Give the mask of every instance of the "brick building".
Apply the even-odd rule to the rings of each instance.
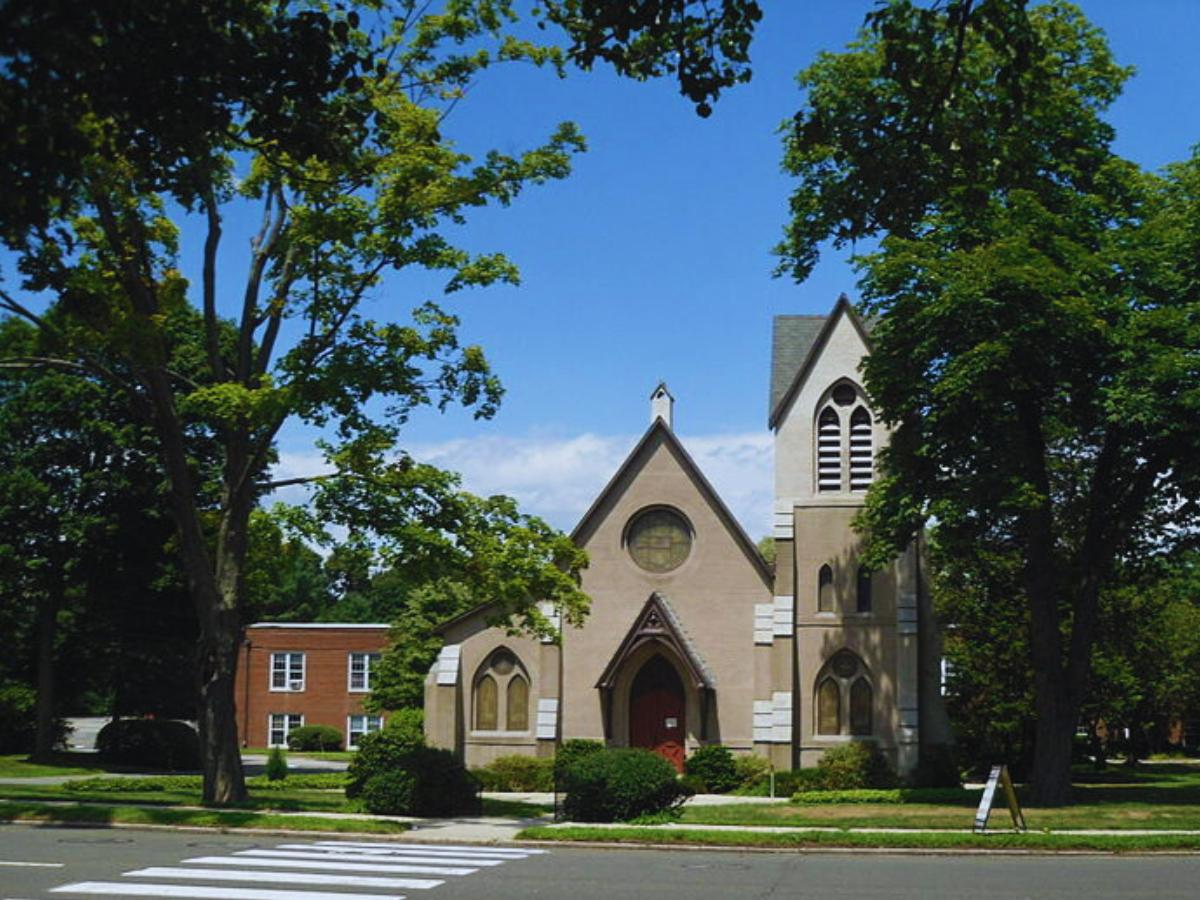
[[[371,689],[371,679],[388,639],[388,624],[259,623],[245,629],[236,687],[239,731],[243,747],[286,746],[288,733],[301,725],[328,725],[340,731],[346,748],[355,748],[361,735],[382,728],[384,717],[366,714],[361,704]]]

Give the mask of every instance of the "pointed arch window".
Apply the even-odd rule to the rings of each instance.
[[[818,601],[817,606],[818,612],[833,612],[835,608],[835,595],[832,568],[827,564],[820,567],[818,578]]]
[[[817,458],[817,479],[819,492],[836,492],[842,489],[841,421],[838,413],[832,406],[828,406],[821,412],[818,423]]]
[[[529,694],[528,683],[525,678],[518,674],[512,677],[508,684],[506,702],[506,730],[513,731],[523,731],[528,730],[528,712]]]
[[[869,683],[864,676],[860,676],[851,684],[850,693],[850,734],[857,736],[863,736],[872,734],[872,719],[873,693]]]
[[[856,598],[856,612],[861,613],[868,613],[872,611],[872,572],[865,567],[859,567],[857,575]]]
[[[831,678],[826,678],[820,685],[817,699],[818,725],[817,730],[819,734],[830,735],[841,734],[841,690],[837,682]]]
[[[851,651],[843,649],[833,655],[817,675],[815,697],[816,720],[814,724],[815,734],[823,736],[868,736],[874,733],[874,694],[869,673],[861,659]]]
[[[530,684],[529,676],[518,658],[509,649],[501,647],[492,652],[481,666],[474,681],[473,692],[473,713],[474,731],[494,731],[501,730],[519,732],[529,730],[529,706]]]

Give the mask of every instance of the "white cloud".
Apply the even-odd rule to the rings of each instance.
[[[413,445],[406,448],[415,458],[461,474],[464,489],[480,495],[505,494],[517,498],[522,511],[540,516],[562,530],[572,529],[638,441],[637,435],[600,435],[588,433],[572,437],[558,437],[535,434],[517,437],[497,436]],[[772,439],[768,433],[718,434],[681,438],[689,453],[754,541],[770,532],[773,489]],[[322,457],[315,451],[281,451],[273,476],[279,479],[315,474],[328,469]],[[300,489],[286,489],[277,495],[281,501],[304,502]]]

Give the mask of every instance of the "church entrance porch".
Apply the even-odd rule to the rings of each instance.
[[[631,687],[629,704],[630,746],[649,749],[668,760],[678,771],[682,772],[685,755],[685,741],[686,731],[684,686],[674,667],[661,655],[656,654],[647,661],[638,672]]]

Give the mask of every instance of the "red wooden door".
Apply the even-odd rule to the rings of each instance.
[[[682,772],[685,754],[685,696],[682,682],[674,668],[659,654],[646,662],[635,678],[630,695],[630,746],[648,748],[665,758]]]

